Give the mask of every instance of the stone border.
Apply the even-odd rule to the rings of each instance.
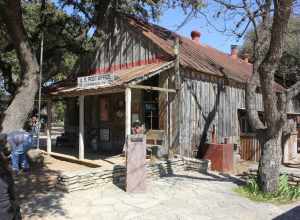
[[[103,185],[107,183],[111,182],[121,187],[124,187],[125,180],[126,168],[120,165],[116,165],[112,170],[104,170],[101,168],[88,168],[85,170],[66,172],[61,173],[58,177],[56,187],[64,191],[70,192],[80,190],[84,190],[95,187]],[[147,173],[147,177],[151,179],[159,178],[173,175],[181,171],[187,170],[191,170],[205,173],[209,170],[210,166],[210,160],[200,160],[192,158],[182,157],[178,156],[175,158],[170,160],[162,161],[155,162],[150,164],[146,164]]]

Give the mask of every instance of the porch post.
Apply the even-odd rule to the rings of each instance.
[[[79,158],[80,160],[84,160],[84,96],[82,95],[80,96],[79,97]]]
[[[131,134],[131,89],[127,87],[125,90],[125,103],[126,107],[125,116],[125,138],[127,138],[127,136]]]
[[[170,135],[171,130],[170,127],[170,107],[169,92],[166,93],[167,109],[167,143],[168,155],[169,158],[170,154],[170,150],[171,146]],[[166,81],[166,86],[168,90],[169,88],[169,74]]]
[[[52,149],[51,136],[51,132],[52,116],[52,110],[51,112],[52,106],[52,102],[51,98],[48,98],[47,103],[47,118],[48,116],[47,123],[47,128],[46,132],[47,136],[47,153],[51,153]]]

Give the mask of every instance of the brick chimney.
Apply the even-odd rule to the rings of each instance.
[[[250,54],[246,53],[243,55],[243,59],[245,63],[249,63],[249,55]]]
[[[231,45],[231,52],[230,57],[233,59],[237,59],[238,57],[238,46],[236,45]]]
[[[191,37],[192,41],[193,41],[198,44],[200,44],[200,41],[201,33],[197,31],[193,30],[191,33]]]

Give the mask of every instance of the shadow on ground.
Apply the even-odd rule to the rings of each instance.
[[[64,196],[64,192],[58,191],[55,187],[56,180],[59,173],[60,172],[56,171],[50,170],[45,167],[32,167],[29,173],[24,173],[20,174],[14,178],[15,182],[15,188],[17,200],[21,208],[22,216],[26,219],[34,219],[38,218],[43,219],[43,216],[51,214],[57,214],[55,215],[65,216],[66,214],[62,208],[61,201]]]
[[[188,173],[190,174],[186,175],[183,173],[178,174],[178,173],[174,171],[174,167],[172,165],[170,161],[167,161],[166,165],[161,165],[163,164],[159,163],[158,164],[147,171],[148,173],[147,175],[151,175],[152,176],[149,172],[151,172],[150,170],[153,169],[152,171],[153,177],[154,175],[155,177],[155,172],[159,178],[173,178],[192,179],[201,181],[224,182],[231,182],[239,186],[241,185],[245,185],[246,181],[237,177],[231,175],[225,174],[220,173],[216,174],[212,172],[200,172],[200,173],[204,175],[200,177],[191,175],[193,173]],[[126,171],[126,167],[121,165],[115,165],[113,168],[113,184],[115,185],[122,190],[125,191]],[[186,171],[190,171],[199,172],[197,169],[190,168]]]
[[[300,206],[298,206],[294,208],[272,219],[275,220],[299,220],[300,218]]]
[[[125,166],[119,165],[115,165],[113,168],[113,172],[112,174],[113,176],[112,181],[113,179],[113,184],[122,190],[125,191],[126,180],[125,175],[126,177],[126,170]]]
[[[209,172],[207,173],[201,173],[207,177],[197,177],[188,175],[184,175],[172,174],[166,176],[169,177],[175,177],[191,179],[202,181],[200,180],[209,181],[216,182],[214,181],[221,182],[231,182],[239,186],[246,184],[244,183],[246,182],[235,177],[225,174],[219,174],[217,175]]]
[[[204,175],[204,177],[201,177],[189,175],[176,174],[176,172],[174,172],[173,168],[170,162],[168,160],[167,167],[165,168],[160,165],[158,166],[159,170],[160,177],[175,177],[191,179],[197,180],[202,181],[200,180],[210,181],[227,182],[231,182],[237,185],[244,185],[246,182],[243,180],[231,175],[222,173],[215,174],[211,172],[200,172],[196,170],[198,169],[193,168],[189,168],[185,170],[190,171],[198,172]]]

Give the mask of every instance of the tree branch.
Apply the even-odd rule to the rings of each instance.
[[[287,101],[291,100],[292,99],[298,95],[299,93],[300,95],[300,81],[297,82],[297,83],[290,87],[287,91]]]

